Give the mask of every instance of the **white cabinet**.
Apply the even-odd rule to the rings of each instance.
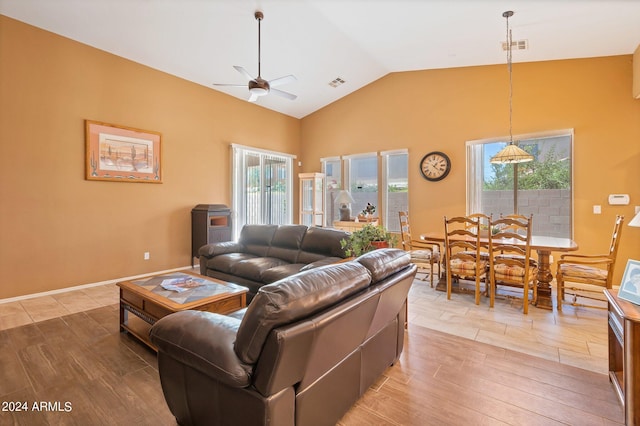
[[[324,202],[325,198],[324,193],[325,189],[324,184],[324,179],[325,175],[321,173],[299,173],[300,200],[300,209],[299,223],[308,226],[324,226]]]

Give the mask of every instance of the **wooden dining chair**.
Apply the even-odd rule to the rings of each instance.
[[[433,287],[434,277],[434,265],[438,265],[438,275],[441,271],[440,263],[441,257],[440,243],[432,242],[425,240],[413,239],[411,235],[408,212],[400,210],[399,214],[402,248],[410,254],[412,263],[416,264],[420,269],[429,269],[430,286]],[[423,282],[428,275],[424,275]]]
[[[481,292],[481,282],[486,282],[486,272],[488,264],[486,257],[486,247],[482,245],[480,241],[479,224],[478,219],[466,216],[452,217],[448,219],[445,215],[444,221],[445,233],[445,265],[447,281],[447,299],[451,298],[453,282],[461,280],[475,280],[475,303],[479,305]]]
[[[501,214],[499,218],[514,219],[523,222],[530,220],[530,226],[533,233],[533,213],[528,216],[517,214],[509,214],[505,215]],[[514,226],[505,225],[507,224],[503,224],[499,226],[505,230],[510,230],[517,233],[523,233],[527,231],[516,225]],[[537,261],[532,257],[530,257],[529,261],[531,265],[537,266]],[[522,257],[512,252],[509,256]]]
[[[479,225],[475,226],[470,225],[470,229],[472,229],[476,232],[482,233],[488,231],[491,219],[492,216],[481,213],[473,213],[466,216],[467,217],[474,220]]]
[[[493,308],[498,286],[508,286],[522,289],[523,313],[528,315],[529,299],[529,294],[532,293],[532,303],[536,303],[537,295],[536,279],[538,271],[536,263],[531,258],[531,226],[532,218],[531,217],[501,217],[491,223],[492,232],[489,237],[489,247],[490,259],[489,266],[490,288],[490,306]]]
[[[477,226],[473,226],[469,228],[467,228],[475,232],[479,233],[480,238],[487,238],[490,231],[490,224],[493,216],[481,213],[473,213],[466,216],[468,218],[472,219],[477,222]],[[485,249],[480,251],[480,255],[484,260],[489,261],[488,244],[483,244]]]
[[[617,215],[615,221],[611,240],[609,246],[608,253],[599,255],[565,254],[561,256],[557,263],[557,272],[556,276],[557,288],[557,308],[560,312],[564,303],[576,306],[607,309],[607,305],[600,306],[589,304],[578,303],[578,297],[586,299],[603,301],[604,299],[595,297],[595,293],[602,294],[604,289],[611,289],[614,269],[624,219],[623,215]],[[565,301],[565,294],[573,297],[569,303]],[[580,286],[571,286],[568,282],[584,284]]]

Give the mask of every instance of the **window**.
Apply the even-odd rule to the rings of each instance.
[[[526,151],[534,155],[534,161],[520,164],[490,164],[490,158],[507,145],[503,140],[484,140],[467,142],[467,213],[480,213],[497,215],[514,213],[514,203],[517,203],[517,213],[525,215],[533,214],[533,235],[540,235],[572,238],[572,147],[573,133],[571,129],[547,133],[526,135],[518,138],[518,145]]]
[[[383,222],[389,231],[400,232],[399,211],[408,211],[408,154],[407,150],[401,150],[399,151],[389,151],[381,153],[382,159],[383,181],[383,188],[387,188],[383,193],[382,206],[383,218]]]
[[[295,157],[290,155],[251,148],[233,144],[233,163],[232,167],[233,179],[233,211],[235,215],[234,226],[234,237],[238,237],[239,231],[246,224],[292,224],[292,161]]]
[[[339,219],[339,206],[334,201],[337,194],[343,188],[348,189],[355,200],[351,205],[352,216],[358,215],[370,203],[376,206],[376,214],[387,229],[399,232],[398,211],[408,209],[408,150],[387,151],[380,153],[369,153],[321,159],[323,172],[326,177],[326,190],[327,226],[333,226],[333,222]],[[345,178],[342,180],[342,169],[343,165]]]
[[[369,202],[377,208],[374,216],[380,215],[378,199],[378,158],[377,153],[370,153],[346,156],[345,159],[345,186],[350,192],[355,201],[351,206],[352,215],[355,216],[363,211]]]

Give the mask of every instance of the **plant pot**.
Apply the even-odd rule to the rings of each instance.
[[[383,248],[387,248],[389,247],[389,243],[386,241],[372,241],[371,244],[373,246],[377,249]]]

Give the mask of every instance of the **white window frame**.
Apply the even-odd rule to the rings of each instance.
[[[350,173],[351,169],[351,161],[355,159],[372,158],[376,158],[378,163],[377,170],[377,182],[376,204],[378,208],[380,205],[380,167],[379,156],[377,150],[372,152],[353,154],[342,156],[343,162],[343,169],[344,177],[343,175],[344,188],[351,192],[351,177]],[[352,208],[352,216],[356,216],[362,211]],[[377,213],[379,218],[379,224],[382,224],[382,218],[381,218],[378,209]]]
[[[330,207],[334,206],[333,199],[341,189],[346,189],[344,185],[343,165],[341,156],[335,156],[333,157],[325,157],[320,159],[321,163],[321,169],[325,176],[325,226],[332,227],[334,219],[334,213]],[[337,162],[340,169],[340,182],[335,186],[329,181],[330,177],[327,173],[327,163],[333,163]]]
[[[377,211],[376,213],[379,219],[379,223],[387,228],[393,218],[389,217],[388,186],[388,160],[391,155],[407,155],[408,162],[409,149],[394,149],[396,150],[377,151],[321,158],[322,170],[326,174],[326,163],[329,161],[341,160],[342,169],[340,189],[351,190],[351,178],[350,173],[352,159],[375,157],[378,161],[377,170],[377,182],[378,188],[376,200]],[[330,222],[331,213],[327,211],[327,221]],[[352,210],[352,215],[355,216],[360,212]],[[327,209],[331,204],[329,198],[327,198]],[[331,196],[328,187],[327,189],[327,197]],[[333,223],[327,223],[327,226],[333,226]],[[409,184],[407,175],[407,186]]]
[[[386,228],[390,230],[390,223],[393,219],[390,217],[389,206],[389,182],[388,178],[389,172],[389,157],[396,155],[407,155],[407,210],[409,205],[408,194],[409,189],[408,184],[408,149],[397,149],[395,150],[381,151],[380,155],[382,159],[381,174],[381,185],[383,189],[379,192],[381,199],[380,204],[382,205],[380,210],[383,214],[382,220]],[[398,219],[398,231],[399,229],[399,219],[396,213],[396,219]]]
[[[468,141],[466,143],[466,206],[467,214],[482,212],[482,208],[479,203],[480,202],[483,183],[483,172],[482,167],[477,167],[478,161],[474,160],[475,155],[474,146],[509,141],[508,137],[499,137]],[[541,139],[565,136],[570,137],[571,173],[570,213],[569,214],[569,238],[573,238],[574,224],[574,187],[575,183],[574,176],[574,153],[575,137],[573,128],[514,135],[513,139],[517,141],[525,141],[535,139]]]

